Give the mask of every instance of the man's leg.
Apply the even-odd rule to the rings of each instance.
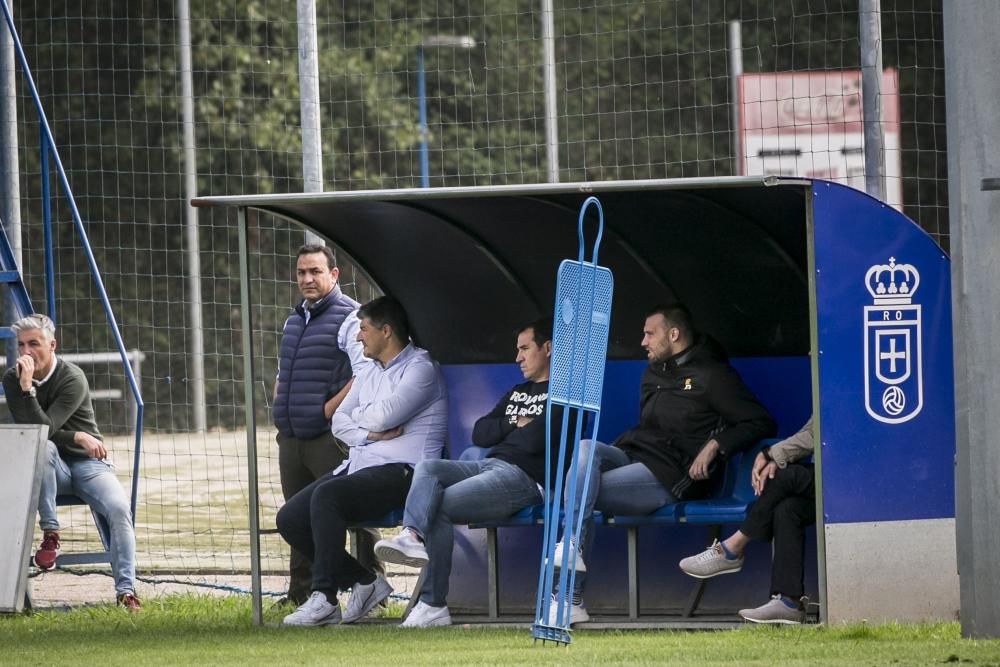
[[[286,503],[303,489],[317,479],[302,460],[302,452],[308,441],[303,441],[293,437],[279,434],[277,440],[279,447],[279,470],[282,493]],[[293,547],[290,553],[288,599],[297,605],[303,603],[309,595],[311,584],[311,569],[309,559]]]
[[[810,482],[802,494],[788,497],[775,507],[773,525],[773,553],[771,586],[772,594],[780,594],[797,602],[803,594],[805,539],[804,534],[805,528],[815,523],[816,515],[814,485]]]
[[[43,531],[43,538],[34,558],[36,566],[45,571],[54,568],[60,547],[59,524],[57,516],[56,498],[60,491],[71,492],[71,473],[65,462],[59,454],[54,442],[46,441],[46,460],[44,464],[39,491],[38,505],[39,525]]]
[[[647,514],[669,503],[677,502],[675,497],[660,483],[649,469],[642,463],[628,463],[625,455],[626,464],[611,468],[600,475],[600,487],[591,508],[612,514],[627,515],[636,515]],[[578,599],[582,594],[586,581],[586,573],[577,571],[574,587],[574,599]],[[588,559],[593,543],[593,529],[583,531],[583,557]],[[624,452],[612,447],[607,449],[617,450],[620,454],[605,452],[603,458],[613,465],[621,463]]]
[[[57,448],[53,442],[47,440],[46,449],[46,461],[44,465],[39,492],[38,504],[39,524],[43,531],[58,531],[60,527],[57,516],[56,501],[60,485],[67,491],[70,487],[70,471],[59,454]]]
[[[377,575],[363,566],[346,551],[346,527],[358,522],[380,518],[390,511],[403,505],[413,477],[412,469],[406,464],[394,463],[363,469],[351,474],[324,479],[313,492],[310,505],[311,525],[314,549],[312,591],[324,591],[333,603],[337,592],[347,590],[357,583],[371,584]]]
[[[302,453],[302,461],[314,479],[319,479],[336,469],[346,459],[348,452],[348,447],[328,432],[303,444]],[[358,561],[368,570],[382,573],[381,563],[374,555],[374,543],[379,538],[367,530],[360,530],[355,533],[357,537],[356,553]]]
[[[108,463],[94,459],[81,459],[72,461],[68,464],[71,471],[73,491],[94,510],[108,521],[110,528],[110,550],[112,571],[115,582],[115,589],[118,596],[135,593],[135,538],[129,501],[122,486]]]
[[[422,530],[429,558],[427,576],[420,595],[420,601],[432,607],[443,607],[447,604],[454,538],[454,525],[505,518],[528,506],[541,502],[541,497],[536,484],[525,472],[515,465],[495,459],[487,459],[475,462],[434,461],[441,476],[429,504],[433,509],[428,522]],[[450,483],[441,480],[454,480],[460,473],[459,467],[447,464],[474,464],[481,472]],[[407,501],[407,514],[410,515],[410,503],[415,497],[412,489]]]
[[[312,539],[311,506],[312,496],[317,486],[333,478],[328,475],[326,479],[317,480],[304,488],[285,502],[276,514],[276,527],[279,533],[292,550],[301,555],[309,561],[313,558],[314,546]]]
[[[574,521],[582,514],[583,520],[579,538],[578,548],[583,555],[583,562],[586,563],[586,555],[589,551],[589,545],[592,541],[593,525],[592,516],[597,499],[604,483],[603,474],[620,467],[630,465],[629,456],[621,449],[593,440],[585,439],[580,441],[577,454],[577,468],[574,503],[575,508]],[[570,504],[569,484],[566,484],[565,504]],[[591,450],[593,453],[593,461],[588,475],[587,465]]]
[[[811,465],[792,464],[776,471],[775,477],[767,482],[759,499],[751,506],[746,519],[740,527],[739,531],[750,540],[761,541],[772,541],[775,510],[785,499],[793,497],[805,497],[814,498],[814,471]],[[730,540],[726,540],[727,548]]]

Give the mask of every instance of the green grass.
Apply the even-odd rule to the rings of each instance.
[[[392,626],[333,627],[318,629],[286,629],[277,626],[279,611],[268,612],[265,628],[251,626],[249,601],[245,596],[223,599],[192,596],[175,596],[148,601],[141,614],[131,615],[110,605],[0,618],[0,664],[9,665],[203,665],[376,665],[393,667],[409,665],[636,664],[707,665],[728,664],[751,665],[1000,665],[1000,641],[961,640],[957,624],[774,628],[750,626],[736,631],[708,632],[659,631],[577,632],[570,647],[534,645],[526,630],[451,627],[409,632]]]

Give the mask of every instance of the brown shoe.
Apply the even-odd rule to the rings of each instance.
[[[133,593],[129,592],[127,593],[119,594],[117,597],[117,602],[118,606],[122,607],[131,613],[135,613],[141,611],[141,604],[138,598]]]
[[[42,570],[50,570],[54,568],[60,547],[60,537],[58,531],[49,530],[43,532],[43,539],[34,557],[34,562],[37,567]]]

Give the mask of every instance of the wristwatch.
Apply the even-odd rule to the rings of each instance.
[[[22,390],[22,396],[27,398],[28,397],[36,397],[37,393],[36,388],[33,386],[26,390]]]

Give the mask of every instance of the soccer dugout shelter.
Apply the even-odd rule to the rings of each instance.
[[[615,284],[599,439],[608,443],[638,419],[639,378],[646,363],[640,344],[645,313],[656,303],[683,302],[692,312],[697,328],[720,342],[744,380],[774,416],[781,437],[795,433],[811,414],[816,414],[817,523],[807,551],[807,587],[824,621],[954,619],[958,612],[953,465],[955,452],[949,258],[927,234],[901,213],[853,188],[818,180],[766,177],[718,178],[395,190],[199,198],[192,205],[236,208],[239,227],[251,504],[256,508],[253,367],[248,215],[272,215],[298,223],[348,253],[383,292],[401,300],[410,316],[414,340],[441,363],[450,390],[449,451],[457,459],[470,444],[472,426],[521,375],[514,364],[514,332],[525,323],[552,313],[557,263],[577,255],[577,213],[586,196],[598,196],[606,218],[599,262],[613,271]],[[614,624],[676,622],[696,582],[680,572],[676,562],[707,545],[705,527],[679,523],[642,527],[637,543],[627,545],[625,529],[598,526],[585,598],[593,618]],[[530,621],[540,557],[540,526],[501,528],[495,538],[500,617]],[[743,571],[707,588],[688,624],[732,620],[736,609],[760,605],[769,595],[770,546],[756,543],[749,551]],[[449,604],[454,614],[487,614],[486,530],[458,527]],[[633,547],[638,568],[637,609],[629,609],[626,551]],[[251,511],[251,531],[257,544],[256,511]]]

